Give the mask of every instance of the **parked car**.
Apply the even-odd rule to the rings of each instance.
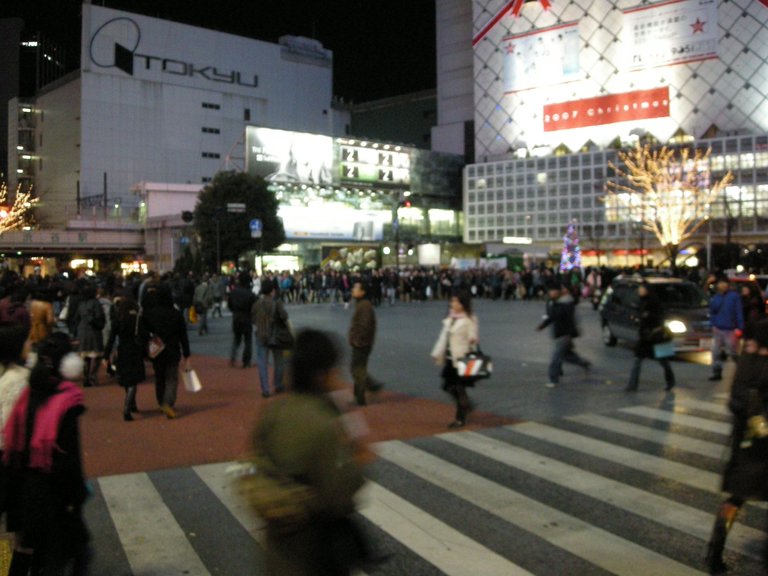
[[[707,294],[695,283],[682,279],[670,277],[661,277],[619,276],[613,280],[612,284],[606,291],[599,307],[602,329],[602,338],[605,346],[615,346],[619,339],[635,344],[638,339],[639,317],[638,319],[639,299],[637,288],[641,282],[647,282],[650,289],[660,301],[664,310],[665,324],[673,335],[673,342],[676,352],[701,351],[711,349],[712,341],[712,332],[709,320],[709,300]]]

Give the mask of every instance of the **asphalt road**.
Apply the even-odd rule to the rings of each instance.
[[[483,351],[493,357],[494,373],[492,379],[479,383],[472,395],[481,408],[509,418],[533,420],[561,417],[584,412],[608,410],[664,398],[662,368],[653,361],[644,362],[640,380],[640,391],[634,395],[623,392],[633,360],[633,350],[621,342],[614,348],[605,347],[601,340],[598,313],[587,303],[579,304],[577,311],[582,336],[576,340],[576,350],[594,364],[588,375],[579,367],[566,365],[559,387],[553,390],[545,388],[552,341],[550,330],[535,331],[544,311],[544,302],[475,300],[473,304],[480,323],[480,340]],[[370,371],[391,390],[429,399],[446,400],[440,387],[439,370],[432,364],[429,354],[439,333],[442,319],[447,311],[447,303],[433,301],[422,303],[398,303],[377,308],[378,330],[375,346],[369,364]],[[709,371],[707,354],[689,354],[686,358],[678,357],[673,364],[677,382],[675,396],[702,398],[727,391],[725,384],[708,382]],[[307,327],[317,328],[337,333],[343,341],[352,313],[352,304],[347,310],[341,305],[321,304],[299,305],[287,304],[287,311],[296,330]],[[210,334],[200,337],[194,329],[190,329],[192,351],[225,358],[229,356],[231,341],[230,320],[226,317],[209,319]]]

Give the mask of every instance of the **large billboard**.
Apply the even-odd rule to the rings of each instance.
[[[269,181],[321,185],[329,185],[333,184],[334,142],[330,136],[249,126],[246,131],[246,171],[251,174],[260,176]]]
[[[506,0],[473,0],[474,33],[473,38],[475,99],[476,160],[503,157],[521,148],[566,146],[575,151],[590,142],[603,147],[617,139],[648,132],[665,142],[680,130],[697,138],[712,130],[768,133],[768,82],[768,2],[718,2],[714,0],[668,0],[646,3],[636,0],[584,0],[580,2],[510,2]]]

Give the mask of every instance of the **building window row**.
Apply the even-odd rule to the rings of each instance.
[[[218,110],[222,107],[219,104],[207,102],[203,102],[201,107],[208,109]]]
[[[207,127],[203,126],[205,127],[202,127],[202,132],[205,133],[216,134],[220,134],[220,130],[219,128]]]
[[[220,154],[215,152],[202,152],[202,157],[205,158],[211,158],[216,159],[220,158]]]

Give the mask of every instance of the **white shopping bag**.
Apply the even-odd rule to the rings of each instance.
[[[187,369],[182,372],[184,384],[186,390],[191,393],[195,393],[199,392],[202,388],[199,378],[196,373],[194,369]]]

